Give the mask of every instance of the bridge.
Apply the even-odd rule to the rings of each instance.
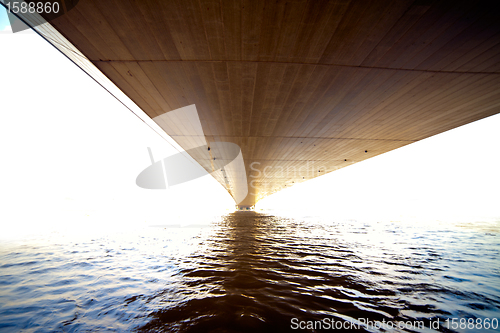
[[[23,19],[40,34],[78,65],[137,115],[142,111],[154,121],[171,111],[195,105],[204,135],[198,145],[229,141],[239,145],[244,163],[231,173],[214,170],[213,175],[229,192],[240,207],[252,207],[259,200],[282,189],[500,112],[500,7],[497,1],[473,0],[379,0],[375,1],[353,0],[322,1],[290,0],[223,0],[113,1],[81,0],[72,10],[44,25],[37,25],[43,17]],[[156,121],[157,125],[186,150],[193,146],[184,127],[177,123]],[[214,167],[200,156],[191,156],[206,168]],[[249,193],[236,200],[236,192],[244,186]],[[245,174],[246,184],[237,181],[237,172]]]

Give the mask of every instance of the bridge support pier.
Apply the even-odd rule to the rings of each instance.
[[[236,205],[236,210],[241,211],[253,211],[255,208],[255,206],[244,206]]]

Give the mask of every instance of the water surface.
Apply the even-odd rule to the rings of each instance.
[[[477,328],[447,329],[444,322],[453,318],[479,320],[500,318],[500,241],[498,224],[432,225],[407,224],[398,222],[364,223],[360,221],[338,222],[331,220],[281,218],[252,212],[237,212],[217,219],[209,226],[182,227],[162,226],[150,227],[132,232],[119,232],[93,237],[75,239],[56,234],[15,242],[2,241],[0,245],[0,332],[39,332],[134,331],[157,332],[247,332],[320,331],[318,326],[314,329],[294,329],[301,321],[304,328],[308,321],[358,325],[358,331],[379,331],[383,329],[362,325],[362,321],[401,323],[411,323],[405,328],[396,327],[391,331],[500,332],[500,328],[486,330]],[[431,323],[440,320],[440,328],[430,329]],[[423,322],[425,327],[410,327],[416,322]]]

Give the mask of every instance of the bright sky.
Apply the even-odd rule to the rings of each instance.
[[[212,215],[226,212],[227,208],[234,209],[234,203],[228,193],[209,175],[166,190],[149,190],[140,188],[135,184],[137,175],[151,164],[147,147],[151,147],[156,161],[178,152],[162,138],[103,89],[58,51],[34,33],[5,33],[0,34],[0,56],[1,70],[0,91],[2,95],[1,106],[0,138],[2,155],[0,167],[0,222],[2,230],[11,232],[48,230],[52,228],[76,228],[80,226],[112,226],[132,224],[205,224]]]
[[[497,148],[500,141],[500,115],[495,115],[395,150],[331,173],[282,191],[261,201],[259,208],[274,208],[277,212],[298,215],[318,215],[332,216],[347,219],[370,220],[388,219],[392,220],[429,221],[437,220],[458,222],[465,221],[482,221],[494,218],[500,221],[500,155]]]
[[[136,186],[135,178],[150,162],[147,147],[151,147],[156,160],[177,153],[170,145],[55,49],[34,33],[10,33],[4,9],[0,6],[0,34],[1,92],[2,96],[1,107],[0,138],[2,153],[0,168],[0,225],[3,234],[33,232],[56,228],[77,229],[107,226],[206,223],[209,217],[233,209],[234,203],[222,186],[209,176],[164,190],[146,190]],[[384,217],[393,218],[421,216],[461,218],[465,216],[500,216],[500,188],[498,144],[500,140],[500,116],[494,116],[332,173],[269,197],[261,202],[260,207],[272,207],[279,212],[309,214],[328,214],[348,218]]]
[[[8,26],[10,26],[9,20],[8,19],[7,14],[3,6],[0,5],[0,32],[4,30]]]

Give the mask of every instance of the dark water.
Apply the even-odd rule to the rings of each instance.
[[[242,212],[223,217],[207,227],[150,227],[139,231],[75,240],[56,235],[22,242],[3,242],[0,246],[0,332],[41,332],[134,331],[157,332],[253,332],[316,331],[337,325],[336,331],[418,331],[499,332],[500,308],[500,238],[498,224],[452,226],[407,224],[392,222],[366,224],[359,221],[343,222],[280,218],[251,212]],[[478,324],[490,322],[488,331]],[[457,328],[451,329],[453,317]]]

